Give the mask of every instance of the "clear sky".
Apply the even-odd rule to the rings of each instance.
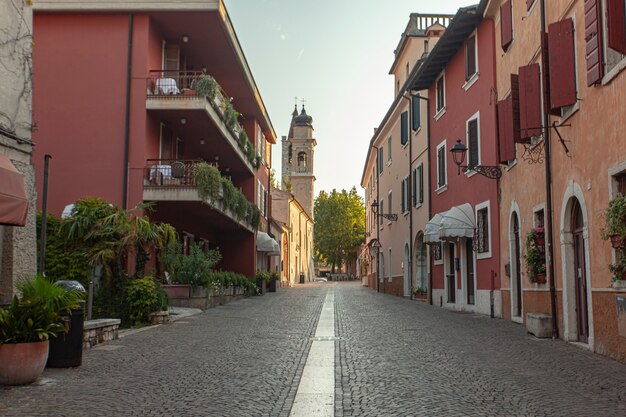
[[[226,6],[256,82],[268,111],[278,137],[278,143],[273,148],[273,167],[280,179],[281,167],[280,137],[287,135],[296,95],[299,109],[303,97],[307,113],[313,117],[314,135],[317,140],[315,151],[315,191],[356,187],[360,190],[360,180],[369,141],[393,100],[393,78],[388,73],[394,58],[393,52],[408,21],[410,13],[455,13],[458,9],[479,2],[476,0],[225,0]]]

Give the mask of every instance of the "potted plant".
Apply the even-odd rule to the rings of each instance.
[[[209,75],[204,75],[199,77],[194,84],[194,87],[198,95],[202,96],[206,96],[210,100],[215,101],[218,92],[220,88],[219,85],[213,77]]]
[[[270,277],[268,291],[271,292],[276,292],[276,285],[278,278],[279,280],[279,276],[278,272],[275,271],[270,273]]]
[[[609,202],[609,204],[604,213],[605,226],[602,231],[602,239],[611,241],[613,248],[620,249],[624,247],[624,243],[626,240],[626,196],[620,195]]]
[[[544,284],[546,281],[546,271],[544,247],[537,243],[537,233],[534,229],[527,233],[525,245],[526,252],[524,256],[525,257],[530,281],[534,283]]]
[[[427,290],[423,288],[419,287],[414,290],[414,299],[422,300],[426,298],[427,294]]]
[[[255,273],[256,284],[261,294],[265,294],[266,290],[267,284],[271,279],[271,277],[270,273],[265,271],[257,270],[256,275]]]
[[[41,276],[31,279],[18,284],[18,293],[6,309],[0,308],[0,385],[20,385],[32,383],[41,375],[47,360],[49,349],[49,338],[67,330],[67,318],[62,316],[61,312],[68,312],[74,308],[78,308],[84,293],[73,290],[68,291]]]

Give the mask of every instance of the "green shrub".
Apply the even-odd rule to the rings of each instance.
[[[219,85],[213,77],[209,75],[204,75],[197,80],[194,85],[194,86],[199,96],[206,96],[208,99],[213,100],[220,89]]]
[[[207,276],[213,267],[218,264],[221,259],[221,255],[219,249],[209,250],[205,253],[204,249],[196,242],[190,245],[188,255],[183,255],[182,246],[179,242],[167,246],[164,253],[160,258],[164,268],[170,277],[171,281],[185,284],[189,284],[195,287],[203,285],[207,280]]]
[[[210,198],[214,200],[218,200],[222,187],[221,176],[219,170],[213,166],[204,162],[194,165],[194,177],[199,196],[204,200]]]
[[[157,283],[153,277],[149,276],[145,276],[142,278],[131,279],[126,286],[126,297],[130,311],[129,318],[134,325],[148,322],[148,315],[158,309],[159,300]]]

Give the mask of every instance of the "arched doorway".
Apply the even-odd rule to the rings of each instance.
[[[403,296],[408,297],[411,295],[412,289],[410,273],[410,254],[409,247],[408,243],[405,243],[404,250],[404,257],[403,266],[404,264],[403,273]]]
[[[574,261],[574,279],[576,314],[578,340],[587,344],[589,335],[589,324],[587,298],[588,289],[587,288],[585,252],[585,243],[583,235],[584,227],[584,221],[582,211],[578,200],[574,199],[571,211],[571,224]]]
[[[521,259],[520,228],[518,216],[516,212],[513,212],[511,218],[511,228],[510,232],[511,242],[511,262],[510,266],[511,284],[511,311],[512,317],[522,319],[522,298]]]
[[[419,234],[416,239],[414,247],[415,255],[415,289],[424,292],[426,292],[428,288],[427,273],[427,256],[426,245],[423,241],[423,234]]]

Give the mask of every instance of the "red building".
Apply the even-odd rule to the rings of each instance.
[[[220,268],[253,275],[257,267],[256,230],[268,231],[268,204],[270,148],[277,138],[223,2],[219,1],[166,3],[157,1],[114,2],[104,1],[82,3],[41,1],[35,4],[33,70],[34,75],[33,118],[37,128],[33,135],[36,145],[34,159],[37,163],[37,191],[42,192],[42,163],[44,154],[52,155],[49,183],[48,207],[53,214],[60,215],[66,206],[85,196],[101,197],[121,207],[129,208],[143,201],[155,202],[155,211],[150,218],[172,224],[185,242],[199,241],[211,248],[219,247],[223,257]],[[200,161],[209,162],[259,209],[261,219],[258,227],[250,206],[247,212],[239,212],[236,205],[228,204],[223,194],[213,198],[200,198],[194,173]],[[211,75],[221,87],[207,95],[207,75]],[[229,110],[229,101],[241,117]]]
[[[497,155],[495,73],[494,24],[492,20],[481,18],[486,1],[482,1],[479,5],[460,9],[415,76],[413,83],[413,90],[428,90],[430,127],[429,147],[431,219],[425,228],[424,241],[431,245],[430,260],[431,295],[433,303],[453,309],[472,311],[489,314],[493,305],[496,315],[500,315],[499,280],[496,276],[499,270],[498,182],[477,172],[483,167],[498,165]],[[464,164],[475,169],[458,169],[450,151],[458,141],[467,148]]]

